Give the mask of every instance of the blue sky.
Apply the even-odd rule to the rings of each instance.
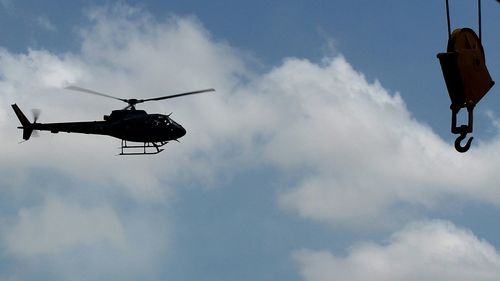
[[[444,1],[272,1],[130,1],[126,2],[74,1],[5,1],[0,1],[0,64],[0,137],[3,145],[0,163],[0,280],[307,280],[496,280],[500,270],[498,223],[500,196],[497,186],[500,148],[497,87],[493,88],[476,108],[473,146],[466,155],[453,150],[448,98],[436,54],[445,50],[447,39]],[[42,108],[41,122],[97,120],[122,104],[62,90],[69,83],[119,96],[143,98],[211,87],[218,92],[143,106],[147,111],[168,113],[189,132],[179,143],[169,144],[165,152],[153,157],[115,157],[120,140],[96,136],[40,133],[40,137],[18,145],[21,136],[10,104],[16,102],[27,114],[31,108]],[[500,55],[497,20],[500,6],[493,1],[483,1],[483,40],[488,67],[494,80],[498,80]],[[452,26],[476,27],[476,5],[470,1],[451,1]]]

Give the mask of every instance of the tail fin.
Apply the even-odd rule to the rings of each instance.
[[[16,104],[12,104],[12,107],[22,125],[23,126],[17,128],[23,129],[23,138],[24,140],[28,140],[30,137],[33,131],[33,124],[29,122],[29,121],[27,118]]]

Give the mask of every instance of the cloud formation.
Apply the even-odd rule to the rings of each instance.
[[[104,255],[111,260],[116,259],[122,247],[130,247],[130,241],[150,241],[152,246],[133,250],[145,263],[133,258],[116,264],[144,267],[167,252],[168,238],[164,220],[148,219],[152,212],[136,217],[126,212],[128,205],[165,204],[178,188],[193,185],[204,189],[228,184],[234,176],[248,168],[257,169],[270,167],[276,170],[273,181],[284,183],[276,200],[282,208],[302,217],[331,225],[373,225],[405,215],[406,210],[437,209],[446,197],[500,204],[495,186],[498,181],[498,139],[476,146],[466,155],[459,155],[427,125],[414,119],[399,94],[388,92],[379,81],[369,81],[341,55],[325,58],[321,63],[299,58],[285,58],[283,63],[261,73],[252,70],[252,60],[241,51],[213,37],[196,18],[172,16],[159,21],[143,10],[121,4],[88,10],[89,25],[80,29],[81,47],[79,51],[63,53],[31,49],[24,53],[14,53],[0,48],[0,102],[6,106],[0,108],[0,140],[2,144],[0,184],[8,195],[21,201],[16,210],[12,229],[3,230],[4,243],[12,256],[35,257],[52,254],[63,260],[64,253],[76,247],[90,248],[87,258],[101,252],[92,247],[103,241],[112,249]],[[61,89],[70,83],[125,98],[147,98],[186,91],[214,87],[218,92],[147,105],[148,112],[173,113],[172,117],[187,128],[188,134],[178,143],[168,144],[165,152],[154,157],[115,157],[119,140],[100,136],[42,133],[41,137],[19,145],[21,132],[15,129],[19,122],[8,105],[15,102],[26,111],[31,107],[44,109],[39,122],[52,122],[100,119],[102,115],[125,105],[91,96],[79,95]],[[488,260],[496,264],[496,254],[472,235],[446,223],[435,222],[412,226],[395,235],[388,246],[371,246],[382,258],[400,244],[411,249],[423,234],[443,235],[443,241],[457,239],[464,245],[472,245],[471,254],[489,253]],[[305,251],[297,254],[308,280],[324,280],[333,273],[322,267],[312,270],[314,261],[326,266],[352,265],[351,256],[364,258],[371,251],[363,246],[344,261],[331,253]],[[78,193],[81,186],[99,189],[95,194],[85,196],[101,200],[99,206],[67,205],[65,195],[53,201],[46,195],[64,188],[67,194]],[[42,170],[69,180],[67,186],[41,184],[37,177]],[[34,186],[42,206],[27,206]],[[72,225],[73,231],[55,230],[60,222]],[[41,229],[41,241],[33,241],[35,229]],[[255,185],[267,185],[264,179],[255,179]],[[75,196],[73,200],[82,203],[85,199]],[[89,258],[84,261],[97,266]]]
[[[124,5],[118,5],[89,11],[91,25],[81,31],[82,41],[81,53],[54,54],[45,50],[30,50],[24,54],[15,54],[2,49],[0,56],[1,85],[4,104],[17,103],[28,114],[30,106],[44,109],[39,122],[54,122],[99,119],[110,110],[125,107],[111,100],[107,101],[62,90],[65,85],[76,84],[123,97],[150,97],[202,88],[215,87],[222,92],[236,81],[234,77],[246,70],[232,48],[212,40],[209,35],[196,20],[172,17],[165,22],[155,22],[143,11]],[[211,163],[197,165],[186,163],[192,169],[186,169],[181,159],[186,152],[178,151],[175,144],[168,146],[169,162],[158,158],[131,158],[119,160],[115,157],[118,140],[102,137],[95,137],[42,133],[42,137],[21,145],[17,144],[20,133],[13,129],[19,123],[8,107],[3,107],[0,113],[2,124],[2,137],[7,145],[3,165],[28,170],[36,166],[36,162],[27,161],[28,158],[43,159],[42,165],[84,180],[88,180],[103,186],[122,186],[137,200],[164,200],[169,192],[168,186],[178,178],[192,178],[188,175],[179,175],[179,170],[190,171],[199,174],[212,174],[205,171]],[[217,114],[222,117],[224,106],[219,106],[223,98],[214,95],[210,97],[197,97],[200,108],[204,102],[212,110],[220,110]],[[153,112],[168,113],[179,106],[173,101],[169,110],[163,105],[150,105]],[[192,120],[210,119],[212,112],[205,111],[200,114],[196,114]],[[175,111],[174,116],[189,113],[196,109],[185,106]],[[221,130],[214,129],[212,135],[200,138],[211,142]],[[206,148],[201,143],[200,148],[186,158],[190,160]],[[90,150],[93,154],[92,158],[87,157]],[[216,125],[223,130],[225,126]],[[208,103],[210,98],[216,100]]]
[[[496,191],[491,188],[498,179],[493,171],[499,164],[495,157],[498,140],[477,146],[467,155],[458,154],[426,125],[412,118],[399,94],[391,94],[381,86],[378,81],[370,82],[341,56],[326,58],[320,65],[302,59],[290,59],[261,78],[257,89],[267,100],[261,107],[265,113],[272,108],[276,114],[268,119],[274,122],[263,148],[262,157],[295,177],[294,186],[280,194],[279,201],[282,207],[295,212],[303,217],[331,224],[360,225],[386,218],[393,219],[404,214],[404,210],[436,209],[444,197],[464,198],[498,204]]]
[[[104,207],[82,208],[65,204],[60,198],[53,197],[48,199],[44,206],[40,209],[21,209],[18,214],[18,221],[8,233],[6,238],[7,246],[7,252],[16,256],[23,257],[32,257],[40,255],[47,255],[60,254],[83,245],[91,245],[95,243],[106,243],[117,249],[125,250],[128,243],[123,228],[120,221],[112,209],[106,206]]]
[[[377,280],[398,281],[427,280],[460,281],[472,280],[483,281],[496,280],[500,273],[500,255],[491,244],[478,238],[468,230],[459,228],[447,221],[434,220],[411,223],[401,230],[393,234],[385,244],[379,244],[370,242],[357,244],[350,248],[346,256],[338,256],[327,251],[300,250],[293,255],[300,267],[301,274],[306,281],[348,280],[354,281]]]
[[[6,104],[16,102],[23,108],[37,107],[45,110],[39,122],[98,119],[112,109],[123,106],[113,101],[68,92],[60,89],[70,83],[123,97],[148,98],[154,96],[208,87],[217,88],[216,93],[147,105],[150,112],[174,112],[173,117],[187,128],[188,133],[179,144],[168,145],[166,151],[158,157],[118,159],[112,156],[119,141],[108,137],[41,133],[43,137],[18,145],[19,133],[13,128],[18,122],[8,106],[0,109],[1,136],[5,149],[2,165],[7,170],[30,170],[39,164],[28,159],[43,159],[43,166],[102,187],[122,188],[136,200],[163,200],[171,194],[172,186],[187,182],[208,186],[215,186],[248,167],[271,165],[292,178],[289,188],[283,188],[278,200],[281,206],[304,217],[328,223],[362,224],[388,215],[394,206],[405,206],[409,208],[435,208],[441,198],[449,195],[497,204],[497,192],[489,187],[498,180],[493,171],[498,165],[496,152],[497,141],[477,146],[466,155],[459,155],[426,125],[412,118],[399,94],[391,94],[377,81],[370,82],[340,55],[315,63],[305,59],[289,58],[269,71],[261,74],[251,71],[250,62],[241,51],[217,40],[194,18],[171,17],[160,22],[142,10],[124,5],[116,5],[89,10],[90,26],[81,29],[82,47],[79,53],[54,54],[46,50],[31,50],[19,55],[1,49],[0,62],[2,101]]]

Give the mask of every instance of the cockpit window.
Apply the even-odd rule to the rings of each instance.
[[[163,125],[163,124],[167,126],[171,125],[173,121],[167,116],[163,116],[159,115],[161,116],[156,116],[153,121],[154,121],[154,126],[158,126]]]

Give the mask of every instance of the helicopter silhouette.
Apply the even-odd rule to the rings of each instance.
[[[163,151],[162,147],[170,141],[176,141],[187,133],[181,125],[177,123],[169,115],[159,114],[149,114],[143,110],[138,110],[134,107],[138,104],[150,101],[157,101],[189,95],[215,91],[214,89],[207,89],[188,92],[147,99],[123,99],[106,94],[75,86],[68,86],[66,89],[100,96],[122,101],[128,104],[124,109],[118,110],[113,110],[110,115],[104,115],[104,121],[69,122],[55,123],[38,123],[39,111],[33,111],[34,119],[31,123],[21,110],[15,103],[11,105],[22,126],[18,128],[23,130],[23,137],[24,141],[28,141],[34,131],[49,131],[52,133],[57,133],[61,132],[106,135],[121,139],[121,149],[119,155],[140,155],[157,154]],[[128,142],[143,143],[141,144],[129,144]]]

